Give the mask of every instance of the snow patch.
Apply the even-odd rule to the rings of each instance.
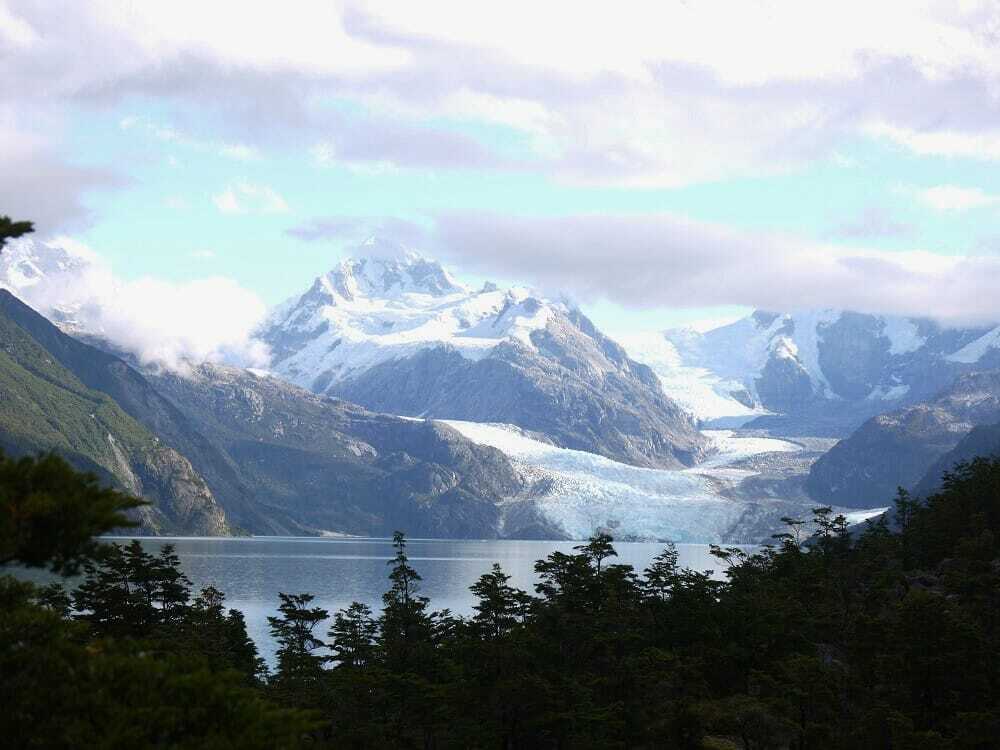
[[[703,370],[702,381],[710,384],[717,394],[723,389],[729,393],[744,391],[757,403],[755,382],[772,356],[796,362],[809,376],[818,391],[832,397],[833,393],[819,363],[819,344],[822,328],[838,319],[842,312],[834,310],[801,311],[791,315],[755,313],[730,324],[701,333],[690,329],[669,330],[663,334],[676,348],[679,366]],[[754,414],[768,413],[758,406],[747,410]],[[736,414],[712,414],[709,419]],[[667,395],[674,395],[667,388]]]
[[[798,312],[791,317],[794,327],[794,335],[797,346],[799,361],[814,383],[820,386],[820,390],[828,397],[833,398],[835,395],[819,363],[819,344],[823,328],[837,321],[841,315],[841,310],[825,310]]]
[[[1000,327],[997,327],[953,353],[944,358],[949,361],[967,364],[972,364],[981,360],[990,349],[1000,347]]]
[[[919,350],[926,342],[926,338],[920,335],[918,325],[910,318],[888,317],[883,320],[882,334],[890,341],[889,353],[894,356],[913,352]]]
[[[678,403],[696,418],[702,420],[733,418],[736,422],[747,421],[767,411],[762,409],[749,407],[733,397],[732,393],[744,390],[743,384],[735,380],[723,378],[705,367],[685,365],[677,346],[661,331],[636,333],[611,333],[611,337],[624,347],[629,357],[650,367],[659,379],[664,393]]]
[[[872,390],[866,398],[869,400],[895,400],[903,397],[910,391],[910,386],[906,384],[899,384],[889,387],[879,386]]]
[[[846,518],[848,525],[860,524],[869,519],[875,518],[885,513],[890,508],[885,507],[878,508],[846,512],[842,514]]]

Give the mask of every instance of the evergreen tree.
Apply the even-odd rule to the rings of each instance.
[[[190,597],[190,583],[182,571],[172,545],[165,545],[157,556],[147,553],[139,540],[133,540],[127,545],[114,544],[105,546],[95,559],[84,564],[85,579],[72,595],[77,618],[89,624],[97,634],[124,637],[168,638],[175,635],[183,622]]]
[[[505,574],[498,563],[494,563],[490,572],[481,576],[479,580],[470,587],[470,591],[477,597],[478,601],[473,607],[476,613],[472,621],[474,631],[478,637],[488,640],[497,641],[508,635],[525,617],[530,608],[531,599],[525,592],[509,585],[510,576]]]
[[[7,240],[18,238],[34,231],[34,226],[32,222],[26,221],[13,221],[8,216],[0,215],[0,252],[5,245]]]
[[[372,665],[376,657],[376,642],[378,631],[378,624],[372,616],[372,610],[366,605],[354,601],[350,606],[335,613],[334,622],[328,633],[333,653],[332,660],[342,667],[361,668]]]
[[[186,646],[202,654],[215,669],[232,669],[242,675],[248,685],[259,686],[266,676],[267,670],[252,639],[248,636],[244,615],[236,609],[224,610],[225,595],[214,587],[210,586],[203,589],[185,613],[182,639]]]
[[[594,536],[590,537],[587,544],[574,547],[574,549],[578,551],[592,563],[595,565],[598,575],[601,571],[603,560],[611,557],[617,557],[617,552],[613,546],[613,539],[609,534],[602,532]]]
[[[277,643],[277,668],[270,684],[273,694],[286,704],[312,708],[320,707],[323,701],[324,665],[328,657],[315,652],[327,649],[326,644],[315,636],[315,629],[329,617],[327,610],[310,606],[314,597],[308,594],[291,594],[279,593],[280,603],[278,610],[281,616],[268,618],[271,634]]]
[[[91,537],[126,525],[124,511],[136,506],[136,501],[98,486],[93,476],[76,473],[59,459],[50,456],[16,461],[0,459],[0,544],[5,560],[67,573],[85,564],[87,578],[71,598],[59,584],[40,587],[0,575],[0,722],[0,736],[10,748],[143,747],[296,748],[316,724],[303,712],[276,708],[232,670],[215,668],[190,647],[191,641],[162,639],[162,625],[186,619],[186,583],[172,550],[151,557],[139,546],[102,545]],[[84,609],[70,620],[71,604]],[[150,650],[151,640],[162,645]]]
[[[651,563],[644,571],[644,588],[648,596],[661,601],[668,601],[676,588],[680,579],[678,567],[678,553],[675,545],[671,543],[661,553],[654,557]]]
[[[403,533],[397,530],[393,537],[394,558],[386,564],[392,566],[389,576],[391,586],[383,597],[383,610],[379,621],[380,645],[387,668],[392,672],[400,674],[419,669],[421,658],[425,656],[431,644],[432,622],[427,610],[429,600],[419,595],[419,584],[421,577],[409,564],[406,548],[407,544]]]
[[[0,453],[0,565],[15,563],[31,567],[47,567],[57,573],[73,574],[82,562],[93,557],[102,546],[94,538],[112,530],[133,526],[125,512],[141,506],[143,502],[102,486],[94,475],[79,473],[61,458],[52,454],[16,459],[7,458]]]

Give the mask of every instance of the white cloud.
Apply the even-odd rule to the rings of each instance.
[[[230,214],[242,213],[244,212],[236,196],[235,192],[232,188],[228,188],[222,192],[213,196],[212,201],[220,212]]]
[[[112,189],[122,187],[126,182],[113,170],[76,163],[54,147],[47,136],[54,127],[46,111],[26,110],[18,106],[5,107],[0,86],[0,206],[0,213],[30,219],[35,222],[37,231],[74,230],[91,223],[91,210],[83,199],[84,193],[97,189]],[[0,51],[0,71],[3,56]]]
[[[325,167],[335,166],[337,157],[336,150],[333,144],[329,142],[323,142],[315,145],[310,149],[310,153],[316,166]]]
[[[383,175],[400,172],[400,168],[391,158],[383,159],[374,159],[365,157],[351,156],[342,157],[338,152],[336,144],[331,141],[317,143],[309,149],[309,153],[312,158],[313,165],[319,168],[343,168],[360,175],[371,176]]]
[[[861,135],[892,140],[918,153],[1000,158],[1000,55],[995,54],[1000,8],[993,0],[973,0],[953,5],[934,2],[874,3],[855,0],[827,5],[788,0],[736,4],[725,2],[536,3],[520,0],[494,7],[439,1],[405,5],[380,2],[210,3],[186,1],[128,6],[109,0],[85,4],[27,4],[9,13],[24,53],[1,58],[0,72],[11,101],[103,104],[137,96],[209,109],[222,130],[221,142],[259,148],[267,137],[295,143],[332,140],[345,164],[535,169],[572,183],[663,187],[743,175],[782,172],[835,154]],[[462,143],[454,119],[511,127],[523,135],[525,158],[513,161],[500,144]],[[32,29],[46,29],[45,45],[34,38]],[[347,110],[328,106],[331,99],[349,103]],[[181,136],[168,128],[157,137]]]
[[[981,132],[966,132],[944,129],[930,129],[918,131],[910,128],[898,127],[883,122],[867,125],[864,130],[870,135],[888,139],[920,155],[932,155],[973,158],[983,160],[1000,160],[1000,130]]]
[[[223,156],[238,161],[254,161],[260,159],[260,153],[256,148],[243,144],[226,144],[221,147],[219,153]]]
[[[136,353],[142,361],[162,363],[175,368],[186,360],[196,362],[208,360],[234,362],[255,366],[267,364],[266,348],[250,336],[254,324],[263,318],[265,307],[257,295],[225,277],[213,277],[178,283],[145,277],[137,280],[118,284],[114,299],[104,301],[91,322],[111,340]]]
[[[250,335],[267,310],[264,301],[232,279],[218,276],[177,283],[149,277],[122,280],[98,254],[75,240],[63,237],[44,243],[29,239],[13,241],[0,256],[0,282],[45,316],[73,321],[73,325],[91,334],[101,336],[137,356],[143,363],[155,363],[174,368],[183,368],[185,362],[217,361],[247,366],[264,366],[269,359],[266,347]],[[24,260],[44,273],[26,275],[18,272]]]
[[[178,50],[204,50],[234,66],[262,67],[270,70],[301,69],[315,74],[337,72],[391,70],[407,62],[407,53],[388,46],[369,43],[351,36],[344,28],[345,3],[317,0],[278,5],[221,0],[209,3],[198,0],[176,0],[166,5],[147,4],[124,11],[119,0],[97,0],[94,14],[105,28],[128,37],[139,54],[135,64],[162,57]],[[239,25],[234,25],[233,18],[239,18]]]
[[[586,304],[606,300],[631,309],[663,307],[697,308],[730,305],[782,310],[830,308],[931,317],[948,322],[1000,322],[1000,257],[993,255],[944,256],[923,250],[887,251],[829,245],[790,236],[738,230],[670,214],[587,214],[547,217],[467,213],[438,216],[435,245],[456,266],[487,277],[516,278],[546,289],[562,289]]]
[[[220,212],[226,214],[263,214],[284,213],[289,211],[289,206],[283,197],[275,190],[269,186],[245,181],[237,181],[212,197],[212,201]]]
[[[195,138],[183,133],[174,127],[149,118],[136,115],[130,115],[123,118],[119,121],[120,130],[128,132],[137,130],[145,133],[158,140],[203,152],[214,152],[219,156],[236,161],[245,162],[258,161],[261,157],[260,151],[256,147],[243,143],[224,143],[218,144],[212,141]]]
[[[1000,195],[989,194],[978,188],[969,188],[953,185],[939,185],[918,191],[918,196],[921,201],[933,209],[940,212],[959,212],[973,209],[1000,205]]]
[[[38,42],[40,38],[37,32],[27,22],[13,14],[4,4],[0,4],[0,40],[22,49],[29,48]]]
[[[801,80],[848,78],[861,73],[868,57],[910,57],[929,76],[943,76],[967,66],[1000,69],[988,30],[970,28],[973,23],[983,23],[991,6],[988,1],[964,3],[960,8],[944,8],[932,2],[868,3],[858,0],[834,4],[803,3],[790,0],[734,4],[724,0],[648,3],[637,0],[615,3],[539,3],[521,0],[486,7],[443,0],[429,0],[419,4],[372,2],[363,5],[394,31],[464,43],[492,50],[502,50],[527,64],[558,70],[577,76],[616,72],[641,80],[648,74],[648,62],[665,60],[703,66],[728,84],[755,85],[776,79]]]
[[[134,115],[123,117],[119,122],[120,130],[127,131],[139,129],[159,140],[172,143],[190,143],[189,139],[185,138],[180,132],[171,126],[163,124],[151,119]]]
[[[189,257],[200,260],[210,260],[215,258],[216,254],[213,250],[207,249],[197,249],[199,250],[194,250],[189,253]]]

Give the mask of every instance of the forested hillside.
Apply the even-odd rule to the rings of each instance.
[[[142,533],[188,533],[214,535],[230,533],[230,526],[212,491],[188,460],[123,409],[105,390],[112,376],[114,362],[120,367],[119,377],[131,371],[122,363],[68,337],[5,291],[0,292],[0,447],[14,455],[30,455],[40,451],[54,451],[81,469],[91,471],[113,486],[154,502],[138,511]],[[33,318],[52,333],[49,340],[29,326]],[[49,344],[47,349],[37,337]]]
[[[824,508],[816,511],[820,532],[803,546],[796,518],[774,546],[752,556],[735,548],[714,550],[727,580],[713,580],[706,572],[681,569],[670,546],[642,573],[615,563],[613,541],[605,536],[537,562],[535,593],[514,590],[499,566],[470,585],[479,602],[469,619],[431,610],[399,533],[380,613],[357,603],[329,617],[305,592],[282,593],[270,625],[279,646],[275,671],[264,670],[237,611],[224,612],[222,593],[208,588],[195,598],[169,547],[154,558],[137,545],[82,550],[53,549],[38,529],[71,522],[50,516],[62,489],[79,499],[79,480],[69,478],[50,488],[34,463],[3,464],[0,481],[13,502],[0,520],[0,559],[70,570],[67,561],[83,556],[84,582],[69,593],[57,586],[40,589],[3,578],[0,613],[0,732],[16,746],[205,747],[662,748],[993,748],[1000,725],[1000,460],[979,458],[947,475],[940,491],[919,504],[903,494],[897,500],[898,534],[880,521],[856,537]],[[82,517],[92,532],[121,519]],[[52,503],[32,504],[40,487],[49,491]],[[98,504],[71,506],[110,509],[106,493]]]

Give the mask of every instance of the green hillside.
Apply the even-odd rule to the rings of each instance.
[[[110,396],[87,387],[8,314],[5,304],[0,310],[0,446],[9,454],[18,455],[53,450],[75,465],[92,472],[121,489],[148,499],[154,504],[140,512],[141,529],[147,533],[172,533],[221,534],[229,531],[224,515],[204,481],[182,455],[164,445],[147,429],[123,411]],[[93,350],[95,357],[105,355]]]

